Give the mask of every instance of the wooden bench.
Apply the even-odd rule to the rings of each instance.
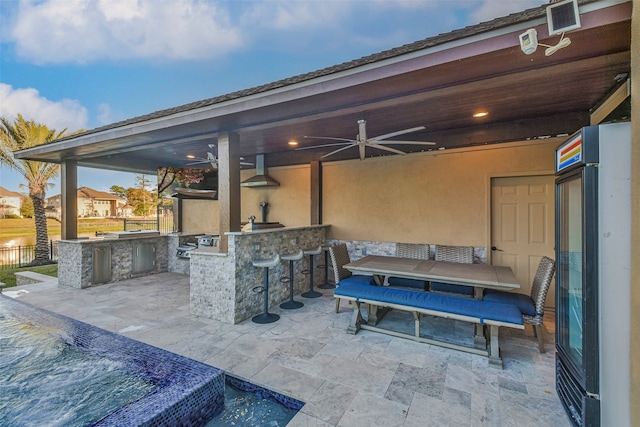
[[[523,319],[520,311],[515,305],[470,299],[458,298],[444,295],[380,286],[351,282],[346,282],[339,285],[334,292],[335,297],[351,301],[354,310],[352,319],[347,329],[348,333],[355,334],[361,329],[370,330],[413,340],[480,355],[488,356],[490,365],[502,368],[502,360],[500,356],[499,339],[499,327],[509,327],[519,329],[524,329]],[[453,319],[487,326],[488,332],[486,348],[469,347],[420,336],[420,319],[421,315],[428,315]],[[375,306],[411,312],[414,316],[415,326],[415,331],[413,335],[382,328],[367,323],[362,317],[360,307],[362,303]]]

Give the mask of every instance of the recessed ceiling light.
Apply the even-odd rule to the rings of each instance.
[[[195,159],[195,156],[193,155],[189,154],[185,156],[190,159]]]
[[[298,142],[297,141],[292,139],[288,141],[288,145],[294,147],[292,146],[297,146],[298,144]]]
[[[486,117],[489,113],[485,111],[480,111],[473,114],[474,119],[475,118],[481,118]]]

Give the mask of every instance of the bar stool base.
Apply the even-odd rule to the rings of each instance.
[[[315,291],[307,291],[309,292],[302,293],[301,296],[305,298],[317,298],[322,296],[323,294],[319,292]]]
[[[305,305],[301,302],[297,301],[288,301],[281,304],[280,303],[280,308],[285,309],[297,309],[302,307]]]
[[[279,320],[280,316],[276,314],[270,313],[263,313],[252,317],[252,321],[255,323],[262,324],[266,324],[274,322],[278,320]]]

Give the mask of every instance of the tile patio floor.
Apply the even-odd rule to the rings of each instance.
[[[501,335],[504,370],[489,367],[487,358],[369,331],[360,331],[356,336],[345,333],[352,311],[350,304],[342,303],[340,313],[336,314],[332,290],[324,290],[322,298],[308,299],[295,296],[306,305],[298,310],[269,309],[282,316],[278,322],[259,326],[249,320],[237,325],[230,325],[209,319],[189,316],[189,277],[177,274],[163,273],[80,290],[60,287],[53,281],[6,289],[4,293],[20,300],[182,355],[220,368],[249,381],[306,402],[303,408],[290,423],[289,427],[334,426],[354,427],[393,426],[540,426],[569,427],[569,422],[556,395],[554,381],[553,316],[549,316],[545,338],[547,353],[540,354],[530,326],[524,331],[502,328]],[[437,328],[463,337],[473,333],[469,326],[448,321],[434,322]],[[411,324],[413,319],[391,314],[385,321]]]

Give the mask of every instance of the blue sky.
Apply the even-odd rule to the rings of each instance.
[[[333,65],[540,5],[545,0],[271,0],[255,1],[243,0],[221,1],[193,0],[0,0],[0,116],[13,120],[18,113],[56,130],[90,129],[121,120],[255,86]],[[106,191],[113,185],[135,187],[135,175],[80,167],[78,185]],[[3,166],[0,170],[0,186],[23,193],[24,178]],[[55,179],[47,195],[59,194],[59,179]]]

